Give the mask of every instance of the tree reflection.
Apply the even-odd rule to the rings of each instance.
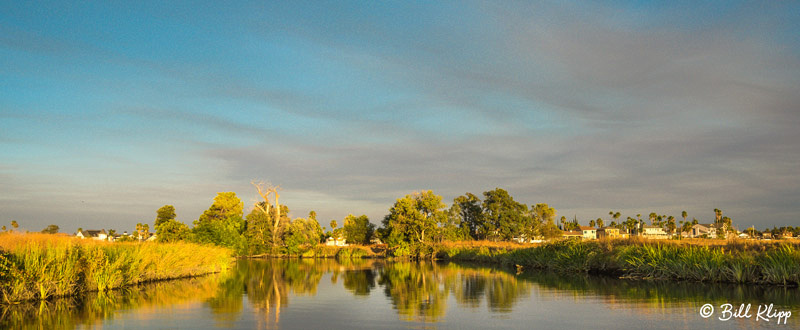
[[[256,324],[259,328],[277,327],[280,323],[282,310],[288,308],[291,298],[299,295],[316,296],[320,284],[335,287],[341,284],[344,289],[338,293],[345,296],[366,297],[378,290],[386,296],[401,320],[429,323],[439,322],[446,316],[448,299],[453,299],[459,308],[484,309],[490,313],[507,313],[512,311],[517,302],[530,296],[532,292],[544,297],[566,297],[581,301],[586,295],[610,305],[642,310],[647,313],[667,312],[673,306],[710,303],[718,305],[729,302],[765,303],[793,309],[800,304],[798,289],[770,286],[684,283],[649,281],[630,281],[613,278],[583,275],[569,275],[546,272],[526,272],[519,275],[501,269],[470,264],[418,262],[387,262],[380,260],[335,261],[331,260],[268,259],[264,260],[242,260],[225,273],[190,279],[160,282],[103,293],[94,293],[42,302],[0,306],[0,328],[25,329],[73,329],[77,327],[97,327],[105,320],[114,319],[121,310],[134,311],[133,316],[142,320],[158,317],[161,309],[184,304],[202,303],[207,309],[199,313],[209,313],[218,327],[230,327],[242,317],[245,301],[255,310]],[[331,276],[331,282],[321,280],[326,276]],[[534,286],[549,290],[533,290]]]

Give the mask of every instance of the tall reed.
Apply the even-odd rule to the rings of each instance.
[[[150,281],[193,276],[221,271],[229,266],[232,259],[231,251],[224,248],[186,243],[159,244],[155,243],[116,243],[92,241],[54,235],[34,234],[2,233],[0,239],[0,301],[7,304],[30,300],[44,300],[52,297],[70,295],[85,291],[102,291]]]

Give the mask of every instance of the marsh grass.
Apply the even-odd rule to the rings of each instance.
[[[634,238],[625,239],[585,241],[564,240],[525,248],[519,247],[460,246],[451,244],[434,246],[436,257],[440,259],[493,262],[532,268],[548,269],[564,272],[605,273],[629,278],[685,280],[690,281],[770,284],[789,286],[800,285],[800,250],[797,243],[777,242],[773,243],[717,240],[710,243],[688,241],[654,241]]]
[[[111,289],[152,281],[194,276],[218,272],[228,267],[232,260],[231,251],[224,248],[186,243],[157,244],[153,243],[115,243],[84,240],[57,235],[35,234],[3,233],[0,238],[0,301],[6,304],[14,304],[22,301],[45,300],[53,297],[73,295],[79,292],[90,291],[104,292]]]

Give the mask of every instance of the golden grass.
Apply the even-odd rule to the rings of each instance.
[[[85,291],[102,291],[145,282],[201,275],[220,271],[228,267],[232,259],[232,253],[229,249],[213,246],[205,246],[188,243],[115,243],[36,233],[1,233],[0,238],[0,300],[7,304],[29,300],[43,300],[51,297],[70,295]]]

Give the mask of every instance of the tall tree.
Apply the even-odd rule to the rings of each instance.
[[[683,210],[685,211],[682,211],[681,215],[683,219],[683,222],[686,222],[686,219],[688,215],[687,211]]]
[[[237,254],[241,254],[245,253],[247,247],[247,243],[245,238],[242,234],[245,228],[245,224],[243,218],[243,203],[234,192],[220,192],[214,199],[214,203],[194,222],[193,235],[193,239],[200,243],[209,243],[227,247],[235,250]]]
[[[424,242],[432,238],[430,234],[436,229],[437,217],[446,216],[444,211],[445,205],[441,200],[441,196],[436,195],[430,190],[407,195],[403,198],[398,199],[390,209],[388,215],[384,217],[383,224],[386,230],[387,242],[391,245],[400,245],[414,243]]]
[[[157,210],[157,216],[154,224],[156,228],[162,223],[171,220],[175,220],[176,216],[175,209],[173,205],[165,205]]]
[[[465,193],[467,194],[455,198],[450,210],[451,217],[455,218],[458,223],[463,227],[467,228],[470,236],[475,239],[485,239],[489,231],[493,231],[493,227],[488,229],[483,217],[483,212],[480,199],[472,193]]]
[[[524,234],[524,231],[532,227],[532,220],[528,213],[527,205],[516,202],[505,189],[497,188],[494,190],[484,192],[483,208],[486,221],[492,224],[495,229],[489,238],[504,240],[510,240],[514,237]]]
[[[344,218],[344,235],[347,242],[351,244],[368,244],[374,232],[375,227],[374,224],[370,223],[368,218],[365,214],[358,217],[351,214]]]
[[[176,215],[174,206],[170,205],[165,205],[157,210],[157,214],[154,225],[158,242],[177,242],[188,238],[190,231],[187,225],[176,220]]]
[[[722,210],[714,208],[715,218],[715,223],[719,223],[721,220],[723,214]]]

